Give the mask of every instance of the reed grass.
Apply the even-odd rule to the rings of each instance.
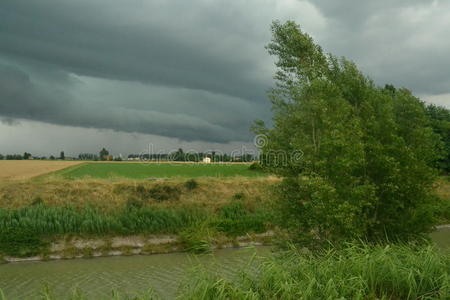
[[[186,204],[170,207],[153,207],[134,205],[126,205],[119,209],[111,211],[104,211],[94,207],[88,206],[77,208],[70,206],[48,206],[39,201],[36,204],[18,209],[0,209],[0,255],[16,256],[25,257],[45,253],[49,241],[69,235],[82,237],[87,236],[108,236],[146,234],[178,234],[186,245],[186,249],[198,251],[200,244],[204,250],[210,247],[211,233],[233,237],[246,234],[263,232],[270,228],[272,214],[262,208],[252,211],[240,202],[230,203],[215,211],[198,205]]]
[[[42,236],[48,236],[60,234],[124,234],[147,233],[173,233],[183,228],[206,219],[206,215],[204,211],[193,207],[181,207],[173,209],[156,209],[145,207],[137,209],[130,208],[121,210],[115,213],[109,214],[100,211],[94,208],[88,207],[81,209],[76,209],[70,206],[64,207],[51,207],[39,204],[34,206],[27,207],[16,210],[10,210],[0,209],[0,231],[4,232],[14,230],[25,229]]]
[[[206,272],[192,274],[190,281],[184,284],[179,295],[178,299],[306,299],[439,299],[449,299],[450,291],[450,278],[448,273],[450,269],[450,258],[448,254],[444,254],[431,247],[418,247],[406,245],[376,246],[353,244],[343,249],[324,251],[318,254],[302,253],[298,250],[292,250],[278,256],[267,259],[256,270],[244,271],[233,280],[229,280],[215,276]]]

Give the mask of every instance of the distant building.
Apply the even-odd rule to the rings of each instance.
[[[204,157],[203,159],[203,163],[211,163],[211,158],[209,157]]]

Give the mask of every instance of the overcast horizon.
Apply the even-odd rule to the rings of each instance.
[[[196,0],[190,1],[111,0],[87,1],[42,0],[38,1],[2,0],[0,6],[0,154],[30,152],[34,155],[58,155],[61,150],[68,156],[76,156],[80,153],[97,153],[104,146],[114,154],[142,153],[151,143],[156,151],[170,151],[180,148],[198,151],[219,150],[228,152],[245,147],[252,150],[252,135],[249,129],[255,119],[270,121],[272,115],[266,93],[273,85],[274,61],[264,48],[271,38],[270,25],[273,20],[293,20],[328,52],[353,60],[363,72],[374,80],[377,85],[393,84],[398,87],[406,87],[423,100],[450,108],[450,2],[421,0],[374,1],[331,0],[303,1],[287,0],[241,1],[237,2]]]

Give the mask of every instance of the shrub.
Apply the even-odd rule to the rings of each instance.
[[[150,200],[154,200],[158,202],[167,201],[177,201],[181,196],[181,190],[179,187],[175,186],[159,184],[149,187],[140,184],[136,186],[130,185],[119,185],[114,188],[114,193],[126,193],[131,194],[132,197],[138,198],[144,201]]]
[[[185,188],[189,190],[193,190],[197,188],[198,186],[198,182],[196,180],[192,179],[189,180],[184,183]]]
[[[157,185],[148,190],[148,195],[153,199],[159,202],[166,201],[171,200],[169,201],[174,201],[178,200],[181,196],[181,190],[177,187],[166,185]]]

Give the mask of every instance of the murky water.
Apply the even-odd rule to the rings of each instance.
[[[116,257],[40,262],[15,263],[0,265],[0,287],[8,300],[15,299],[35,299],[46,284],[52,290],[54,295],[62,299],[66,298],[74,288],[79,288],[91,299],[109,299],[112,289],[123,293],[134,294],[138,291],[145,291],[150,287],[166,300],[175,296],[180,283],[185,280],[195,266],[200,266],[208,270],[217,272],[224,276],[230,276],[247,264],[253,255],[262,256],[270,255],[270,247],[259,247],[247,249],[228,249],[215,251],[213,255],[194,256],[184,253],[179,253],[145,256]],[[450,251],[450,226],[440,229],[431,235],[433,239],[441,249]]]
[[[437,244],[439,248],[443,249],[445,251],[450,251],[450,225],[446,225],[445,227],[442,227],[436,231],[432,233],[431,232],[431,237],[436,244]]]
[[[180,283],[198,266],[225,276],[230,276],[250,261],[255,254],[260,257],[270,255],[270,247],[255,247],[257,248],[216,250],[212,255],[201,255],[195,256],[184,253],[177,253],[145,256],[111,257],[88,259],[80,259],[42,262],[25,262],[0,265],[0,287],[3,291],[7,300],[16,299],[36,299],[45,286],[49,287],[53,295],[60,299],[64,299],[70,295],[74,288],[78,288],[90,299],[109,299],[112,291],[116,290],[123,294],[133,295],[137,292],[148,290],[150,286],[154,291],[165,299],[169,299],[175,296]]]

